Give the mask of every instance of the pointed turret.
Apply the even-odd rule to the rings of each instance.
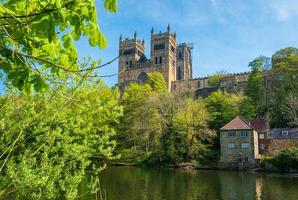
[[[170,33],[170,24],[168,24],[167,28],[167,32]]]

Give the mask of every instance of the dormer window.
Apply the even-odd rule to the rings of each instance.
[[[288,131],[282,131],[281,134],[284,135],[288,135]]]

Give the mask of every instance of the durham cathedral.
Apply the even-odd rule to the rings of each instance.
[[[145,40],[139,40],[135,32],[133,39],[125,38],[125,39],[120,36],[119,41],[119,49],[118,86],[122,91],[127,83],[134,82],[143,83],[147,78],[147,74],[151,72],[160,72],[164,78],[169,91],[183,94],[187,94],[196,97],[200,96],[205,97],[212,92],[219,89],[208,85],[208,77],[197,78],[193,78],[192,73],[192,51],[193,47],[192,44],[182,43],[177,45],[176,38],[176,34],[172,32],[169,24],[166,32],[154,33],[154,29],[152,27],[151,34],[150,58],[147,58],[145,54]],[[228,74],[220,80],[220,84],[219,88],[223,91],[226,91],[230,93],[236,93],[243,92],[249,73],[240,73],[238,74]]]

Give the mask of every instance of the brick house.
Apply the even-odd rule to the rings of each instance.
[[[256,167],[258,165],[260,157],[259,151],[258,138],[258,134],[254,127],[250,123],[250,122],[238,116],[231,121],[220,129],[220,149],[221,147],[220,161],[223,167],[243,169],[252,168]]]
[[[258,140],[259,150],[259,154],[264,155],[268,153],[268,135],[270,127],[269,126],[269,121],[268,119],[258,118],[260,119],[256,119],[248,120],[249,123],[254,129],[258,134]]]
[[[272,156],[276,155],[282,150],[287,148],[294,147],[294,146],[298,147],[298,127],[296,128],[278,128],[270,129],[268,137],[268,154]]]

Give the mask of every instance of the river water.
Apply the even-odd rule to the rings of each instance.
[[[145,168],[124,167],[110,167],[101,173],[100,181],[103,199],[110,200],[256,200],[298,200],[298,175],[292,174],[264,173],[241,172],[229,171],[200,170],[188,171],[173,169]],[[100,195],[91,194],[93,195],[83,195],[80,199],[101,200]]]

